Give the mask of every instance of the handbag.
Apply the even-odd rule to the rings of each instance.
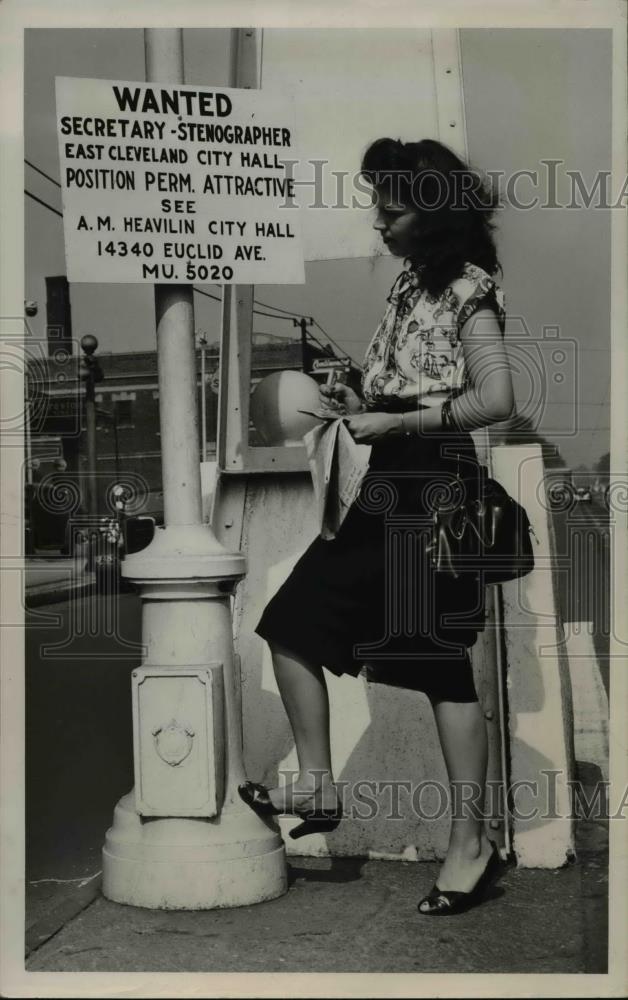
[[[484,583],[497,584],[525,576],[533,570],[535,562],[531,538],[534,533],[525,509],[512,498],[500,484],[489,476],[485,467],[479,466],[479,478],[473,481],[457,480],[462,498],[450,505],[435,502],[433,512],[430,541],[428,547],[432,566],[436,572],[458,579],[462,574],[479,573]]]

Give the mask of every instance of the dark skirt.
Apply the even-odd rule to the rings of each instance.
[[[477,459],[470,434],[396,437],[373,445],[367,475],[335,539],[327,541],[318,536],[301,556],[287,579],[267,604],[254,631],[263,638],[338,675],[347,673],[357,677],[364,666],[366,680],[421,691],[436,700],[467,702],[478,700],[468,651],[484,626],[484,588],[477,575],[470,573],[456,581],[433,571],[427,552],[434,499],[455,488],[457,475],[471,491],[477,479]],[[405,408],[391,403],[389,409]]]

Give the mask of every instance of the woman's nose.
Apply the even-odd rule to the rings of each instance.
[[[377,216],[373,224],[373,228],[378,231],[383,232],[386,228],[386,224],[383,220],[378,217]]]

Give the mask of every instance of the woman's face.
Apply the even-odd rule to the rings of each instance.
[[[372,227],[381,234],[383,241],[394,256],[407,257],[416,249],[417,239],[417,213],[415,209],[404,204],[393,200],[385,192],[376,192],[376,219]]]

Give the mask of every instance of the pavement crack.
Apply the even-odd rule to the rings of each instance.
[[[156,928],[134,928],[133,933],[140,935],[144,935],[148,936],[161,934],[176,935],[194,938],[215,938],[220,936],[220,932],[197,932],[179,928],[169,927],[158,927]]]
[[[102,871],[100,870],[89,876],[83,876],[75,878],[64,879],[53,877],[47,877],[31,881],[28,884],[32,886],[47,883],[63,884],[78,883],[78,888],[82,888],[94,879],[101,875]]]
[[[100,895],[100,883],[94,879],[89,881],[86,885],[79,887],[70,895],[63,897],[58,905],[48,914],[27,929],[25,937],[25,960],[31,956],[63,930],[96,902]]]
[[[92,952],[105,950],[103,946],[90,946],[79,948],[73,948],[69,946],[65,946],[59,949],[59,952],[67,955],[77,955]]]
[[[290,938],[303,937],[324,936],[328,936],[334,933],[330,930],[326,930],[322,931],[310,931],[296,932],[290,936],[292,937]]]

